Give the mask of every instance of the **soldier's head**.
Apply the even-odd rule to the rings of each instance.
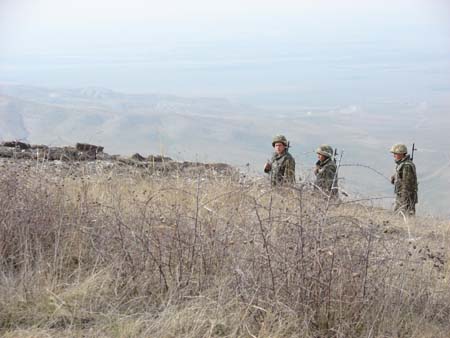
[[[395,144],[391,147],[390,151],[393,155],[394,159],[397,161],[402,160],[406,155],[408,151],[407,152],[407,148],[405,144]]]
[[[272,140],[272,145],[274,148],[276,153],[279,154],[280,154],[284,153],[288,145],[288,142],[285,136],[281,135],[276,135]]]
[[[318,156],[318,159],[323,162],[324,161],[327,159],[332,157],[333,155],[333,148],[330,146],[326,144],[322,144],[317,148],[316,152]]]

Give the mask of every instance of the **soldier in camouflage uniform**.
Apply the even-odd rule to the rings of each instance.
[[[396,163],[395,173],[391,178],[391,183],[394,184],[394,189],[396,196],[395,206],[394,211],[399,213],[401,212],[408,216],[412,216],[415,215],[415,204],[418,203],[418,198],[417,194],[418,188],[416,169],[414,164],[411,159],[410,155],[407,154],[407,147],[403,144],[394,144],[390,151],[393,155]]]
[[[316,175],[315,187],[331,198],[336,199],[338,198],[338,186],[337,167],[335,162],[333,158],[333,150],[331,146],[325,144],[320,146],[316,151],[318,158],[314,171],[315,177]]]
[[[295,161],[291,154],[288,152],[288,148],[289,144],[285,136],[281,135],[276,135],[272,141],[272,145],[275,151],[273,155],[271,160],[265,164],[264,171],[266,173],[270,173],[271,177],[271,184],[274,186],[278,186],[287,183],[291,184],[295,182]]]

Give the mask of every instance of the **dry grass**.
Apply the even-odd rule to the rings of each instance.
[[[91,175],[50,175],[38,168],[19,174],[12,168],[4,172],[0,181],[0,333],[6,337],[428,337],[448,337],[450,309],[449,270],[449,222],[418,218],[405,221],[382,210],[362,205],[328,205],[305,188],[274,190],[258,181],[245,181],[234,175],[225,176],[203,171],[190,174],[150,175],[136,171],[127,175],[108,172]]]

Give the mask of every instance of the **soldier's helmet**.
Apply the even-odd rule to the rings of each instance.
[[[281,135],[277,135],[273,137],[272,141],[272,145],[274,148],[276,143],[281,143],[285,145],[286,146],[288,146],[288,142],[285,136]]]
[[[391,153],[398,154],[407,154],[407,149],[406,145],[402,144],[395,144],[391,147],[390,151]]]
[[[330,145],[324,144],[322,144],[317,148],[316,153],[327,157],[329,158],[333,156],[333,149]]]

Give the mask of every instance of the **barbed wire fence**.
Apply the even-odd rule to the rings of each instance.
[[[363,164],[359,163],[343,163],[345,164],[341,164],[340,167],[360,167],[368,169],[372,171],[385,179],[390,182],[390,178],[388,177],[378,170],[368,165]]]

